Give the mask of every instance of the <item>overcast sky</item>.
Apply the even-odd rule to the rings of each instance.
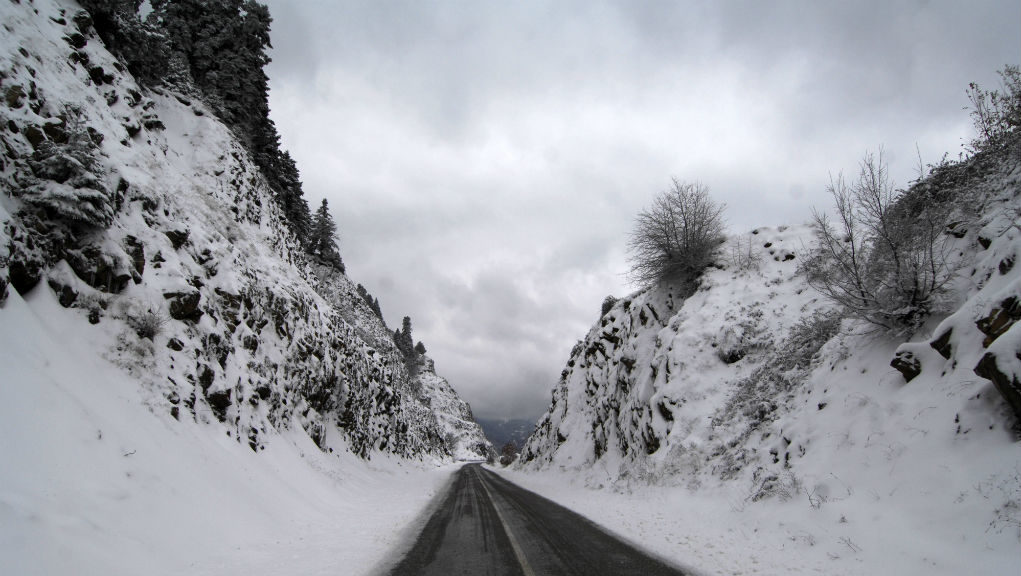
[[[341,251],[350,277],[378,297],[391,328],[410,315],[415,339],[425,343],[438,368],[481,417],[536,417],[544,410],[570,350],[597,319],[604,296],[629,294],[625,242],[635,214],[675,178],[706,183],[725,209],[731,232],[806,221],[812,206],[829,207],[825,189],[831,173],[854,170],[864,151],[884,145],[897,183],[904,185],[915,175],[919,150],[925,163],[956,155],[971,132],[965,90],[969,81],[998,87],[997,70],[1021,60],[1021,2],[1006,1],[748,2],[315,1],[268,0],[272,15],[271,115],[301,171],[305,193],[314,209],[326,197],[338,223]]]

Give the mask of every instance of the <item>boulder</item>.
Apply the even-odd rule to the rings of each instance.
[[[973,371],[981,377],[991,380],[997,389],[1011,407],[1018,419],[1021,419],[1021,383],[1016,372],[1002,369],[998,362],[998,355],[992,352],[987,352],[980,360]],[[1021,359],[1021,349],[1015,353]]]
[[[144,274],[145,264],[145,256],[143,244],[135,237],[130,235],[126,237],[124,242],[127,247],[127,254],[131,257],[133,266],[135,271],[140,278]]]
[[[8,107],[12,109],[17,109],[24,105],[24,99],[27,95],[21,85],[15,84],[8,87],[5,93],[5,101]]]
[[[202,296],[196,289],[191,291],[181,291],[167,292],[163,294],[164,298],[168,301],[169,314],[173,319],[197,322],[204,312],[198,307]]]
[[[930,342],[930,346],[946,359],[950,359],[952,352],[952,348],[951,339],[953,331],[952,328],[942,333],[940,336]]]
[[[175,250],[177,250],[187,242],[189,237],[189,232],[186,230],[170,230],[165,232],[165,234],[171,242]]]
[[[79,295],[77,291],[72,287],[62,283],[52,278],[47,281],[49,285],[56,295],[61,306],[65,308],[71,307],[77,299]]]
[[[34,125],[28,125],[23,131],[26,140],[32,145],[33,149],[36,149],[47,139],[42,129]]]
[[[206,388],[205,395],[207,400],[214,414],[220,422],[226,422],[226,410],[231,404],[231,397],[232,389],[227,389],[211,392]]]
[[[993,308],[987,316],[977,321],[976,325],[981,332],[986,335],[982,346],[988,348],[993,341],[1008,330],[1021,318],[1021,303],[1016,296],[1011,296],[1004,299],[998,306]]]
[[[890,364],[891,366],[901,372],[904,377],[906,382],[910,382],[921,373],[922,369],[920,360],[910,351],[903,350],[897,352]]]

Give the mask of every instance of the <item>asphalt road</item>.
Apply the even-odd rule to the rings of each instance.
[[[510,482],[476,464],[462,466],[442,502],[428,521],[409,553],[389,574],[395,576],[418,575],[452,576],[461,575],[485,576],[604,575],[678,576],[684,573],[653,558],[609,534],[585,518]]]

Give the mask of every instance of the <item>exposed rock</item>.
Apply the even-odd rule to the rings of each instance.
[[[83,9],[76,12],[72,19],[76,27],[80,33],[84,34],[88,33],[92,26],[93,22],[91,15],[88,11]]]
[[[70,46],[76,49],[84,48],[87,44],[87,38],[82,34],[78,32],[75,32],[65,36],[64,39]]]
[[[184,346],[182,341],[176,338],[170,338],[167,343],[167,348],[176,351],[182,351]]]
[[[90,77],[96,85],[111,84],[113,83],[115,79],[113,75],[108,73],[100,66],[94,66],[89,68],[88,72]]]
[[[1016,373],[1007,374],[998,367],[997,355],[989,351],[981,359],[974,369],[975,373],[981,377],[991,380],[997,389],[1011,407],[1017,417],[1021,420],[1021,384]],[[1021,349],[1016,353],[1021,360]]]
[[[177,250],[187,242],[189,237],[189,232],[186,230],[170,230],[165,232],[165,235],[170,239],[171,243],[175,250]]]
[[[26,140],[32,145],[33,149],[37,148],[47,139],[42,129],[34,125],[28,125],[23,131]]]
[[[49,279],[48,284],[57,296],[59,304],[65,308],[71,307],[77,299],[79,295],[77,291],[70,286],[61,283],[54,279]]]
[[[1010,272],[1013,268],[1015,261],[1016,257],[1012,255],[1001,260],[998,265],[998,270],[1001,275],[1005,275]]]
[[[201,295],[197,290],[193,291],[183,291],[167,292],[163,294],[164,298],[169,301],[169,315],[173,318],[178,320],[197,321],[202,316],[203,312],[199,307]]]
[[[30,291],[38,284],[42,277],[43,266],[43,262],[35,259],[18,259],[10,262],[8,270],[8,277],[10,281],[10,285],[15,288],[19,294],[24,295]]]
[[[198,380],[201,387],[204,391],[210,387],[214,380],[215,374],[209,366],[205,365],[200,365],[199,370]]]
[[[948,329],[938,337],[930,342],[930,346],[946,359],[950,358],[952,354],[952,347],[951,340],[953,329]]]
[[[64,144],[68,142],[68,135],[64,127],[66,123],[62,120],[58,119],[50,119],[43,126],[43,131],[47,137],[54,142],[60,144]]]
[[[79,249],[66,251],[66,260],[78,277],[97,290],[110,293],[121,293],[131,280],[130,271],[117,255],[105,253],[98,246],[90,245]]]
[[[227,389],[211,392],[206,389],[205,394],[207,400],[214,414],[220,422],[226,422],[226,411],[231,404],[231,389]]]
[[[130,235],[125,238],[125,244],[129,247],[127,251],[132,260],[135,272],[139,275],[139,281],[144,273],[145,265],[145,258],[144,247],[138,239]]]
[[[24,105],[24,99],[27,95],[22,86],[18,84],[10,85],[5,92],[5,101],[8,107],[12,109],[17,109]]]
[[[920,361],[916,358],[912,352],[908,351],[898,351],[891,362],[891,366],[901,372],[904,377],[906,382],[909,382],[919,375],[922,370]]]
[[[1015,323],[1021,318],[1021,304],[1015,296],[1011,296],[1005,299],[986,316],[975,323],[978,329],[987,336],[983,342],[983,347],[988,348],[990,344],[1009,329]]]

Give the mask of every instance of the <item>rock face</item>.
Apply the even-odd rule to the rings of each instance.
[[[493,446],[486,437],[481,427],[476,421],[467,402],[460,398],[447,381],[436,374],[433,359],[422,355],[413,369],[415,390],[421,402],[432,409],[436,415],[445,443],[451,450],[457,460],[484,460],[492,457],[495,453]]]
[[[666,287],[646,290],[617,300],[573,351],[552,395],[552,405],[540,419],[523,449],[517,465],[526,468],[557,467],[602,470],[612,479],[638,476],[648,479],[659,475],[665,467],[709,456],[728,454],[751,430],[769,426],[789,388],[782,379],[808,369],[813,352],[835,331],[835,321],[827,328],[798,322],[825,310],[797,272],[797,265],[789,259],[774,258],[766,251],[810,242],[807,227],[756,230],[755,250],[758,264],[752,267],[723,264],[707,273],[695,294],[683,294]],[[806,331],[815,349],[786,350],[785,343],[796,329]],[[726,412],[748,413],[747,422],[728,421]],[[729,386],[741,388],[748,394],[731,398],[722,392]],[[764,367],[777,367],[771,372],[755,372]],[[734,453],[733,461],[747,457]]]
[[[10,44],[23,50],[0,56],[0,181],[6,193],[0,195],[0,295],[9,284],[22,295],[43,289],[95,326],[97,351],[136,377],[158,415],[224,427],[230,437],[259,451],[279,429],[302,428],[324,450],[346,449],[366,458],[379,451],[410,458],[485,455],[484,438],[473,430],[470,410],[429,366],[413,377],[391,339],[392,332],[356,292],[355,285],[339,270],[311,262],[288,230],[274,194],[248,152],[216,117],[194,114],[191,100],[170,90],[142,88],[105,48],[93,29],[62,17],[71,7],[57,0],[38,0],[33,3],[3,3]],[[63,38],[67,42],[40,42],[38,38]]]
[[[694,294],[680,295],[661,285],[617,300],[608,299],[601,319],[574,348],[552,393],[552,402],[525,445],[516,466],[525,469],[552,468],[577,472],[593,485],[630,481],[680,483],[693,487],[742,478],[751,489],[750,500],[798,492],[792,474],[830,474],[837,465],[816,446],[869,458],[868,450],[883,433],[924,450],[944,450],[937,437],[905,441],[903,430],[939,430],[948,421],[969,442],[1003,442],[1003,431],[1018,431],[1021,417],[1021,272],[1013,263],[1021,252],[1016,193],[1021,187],[1021,142],[939,170],[914,186],[952,205],[956,222],[946,233],[954,243],[946,264],[960,270],[946,298],[957,307],[934,314],[927,327],[909,336],[885,332],[830,308],[825,298],[806,284],[806,271],[797,267],[806,258],[786,258],[785,246],[810,251],[814,237],[807,228],[756,229],[746,237],[729,238],[714,267],[707,270]],[[850,438],[864,430],[860,455],[853,440],[835,442],[833,438]],[[726,258],[738,253],[750,255],[746,259]]]

